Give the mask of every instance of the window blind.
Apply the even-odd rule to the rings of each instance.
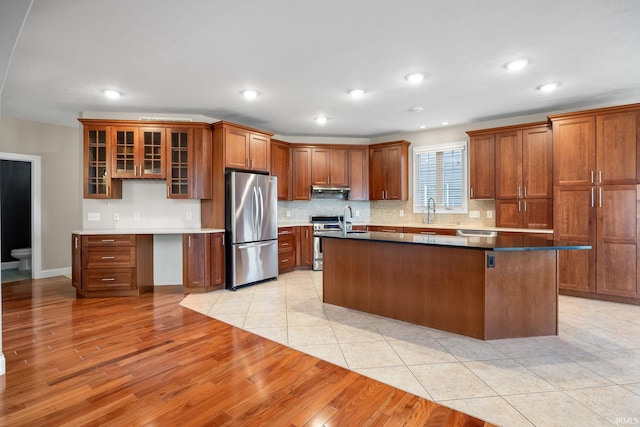
[[[422,208],[426,207],[429,199],[433,198],[438,209],[456,211],[466,210],[466,169],[465,145],[455,145],[428,147],[419,147],[414,150],[414,211],[418,211]]]

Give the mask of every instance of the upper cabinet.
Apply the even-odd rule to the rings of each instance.
[[[636,105],[622,107],[617,107],[563,115],[550,116],[553,126],[554,176],[554,185],[591,185],[634,184],[640,182],[640,172],[638,168],[640,152],[638,148],[640,141],[640,108]]]
[[[369,193],[368,189],[369,179],[369,170],[368,147],[348,148],[348,159],[349,181],[350,192],[349,193],[349,200],[358,201],[368,200]]]
[[[166,129],[167,149],[167,168],[166,177],[168,198],[210,199],[212,195],[212,139],[210,127],[203,124],[203,126],[174,126]]]
[[[349,186],[349,177],[348,148],[313,147],[311,152],[312,164],[312,185],[324,185],[345,186]]]
[[[84,126],[84,198],[122,198],[122,179],[167,179],[167,198],[194,198],[205,199],[211,197],[212,146],[210,125],[204,123],[170,124],[163,122],[152,122],[116,120],[80,119]]]
[[[113,126],[112,131],[112,170],[114,178],[144,178],[161,179],[165,177],[164,157],[165,153],[165,127]]]
[[[550,131],[546,123],[535,124],[530,127],[495,133],[495,175],[496,199],[541,198],[552,198],[552,143]]]
[[[369,200],[408,200],[408,148],[410,144],[408,141],[396,141],[392,142],[369,145]]]
[[[290,147],[288,143],[271,139],[271,176],[277,176],[278,200],[291,200],[291,171],[291,156]]]
[[[106,199],[113,198],[115,199],[122,198],[122,183],[118,180],[112,180],[111,163],[111,127],[104,123],[89,124],[82,120],[84,126],[83,130],[84,140],[83,148],[84,158],[83,173],[84,179],[83,192],[84,198],[102,198]]]
[[[271,147],[270,141],[272,134],[223,121],[213,124],[214,130],[219,128],[224,147],[224,164],[225,168],[255,171],[260,172],[270,172],[271,157],[270,153]]]
[[[312,147],[304,147],[292,146],[291,150],[292,168],[292,200],[310,200],[311,196],[312,166]]]
[[[495,199],[495,143],[494,134],[485,134],[474,132],[467,132],[470,136],[469,172],[470,174],[470,199]]]

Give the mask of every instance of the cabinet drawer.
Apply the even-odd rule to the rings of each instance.
[[[403,233],[403,227],[385,226],[369,226],[367,227],[368,231],[382,232],[386,232]]]
[[[83,271],[83,282],[82,284],[83,290],[89,291],[108,290],[136,290],[136,270],[132,268],[113,268],[111,269],[88,269]]]
[[[456,236],[456,229],[448,229],[430,228],[408,227],[404,227],[403,230],[404,233],[422,234],[431,235],[443,235]]]
[[[115,268],[119,267],[123,268],[130,267],[135,267],[135,247],[90,247],[85,249],[82,257],[83,263],[83,268]]]
[[[293,250],[295,248],[294,243],[295,245],[295,236],[292,234],[281,234],[278,238],[278,248],[279,252],[282,251],[289,249]]]
[[[280,274],[281,273],[295,268],[295,251],[290,250],[283,252],[279,252],[278,256],[279,266],[278,270]]]
[[[122,235],[92,235],[82,236],[83,246],[131,246],[135,245],[135,235],[124,234]]]

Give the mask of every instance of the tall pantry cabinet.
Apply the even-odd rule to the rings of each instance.
[[[554,186],[554,231],[556,239],[592,244],[593,249],[589,251],[559,251],[559,287],[565,293],[577,295],[589,294],[603,298],[623,301],[640,299],[638,283],[638,269],[640,265],[638,208],[640,175],[639,167],[640,145],[640,104],[551,116],[553,130]]]

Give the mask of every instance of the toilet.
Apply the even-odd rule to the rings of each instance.
[[[19,249],[15,249],[11,250],[10,255],[14,258],[19,259],[19,265],[18,270],[31,270],[31,260],[32,252],[31,248],[21,248]]]

